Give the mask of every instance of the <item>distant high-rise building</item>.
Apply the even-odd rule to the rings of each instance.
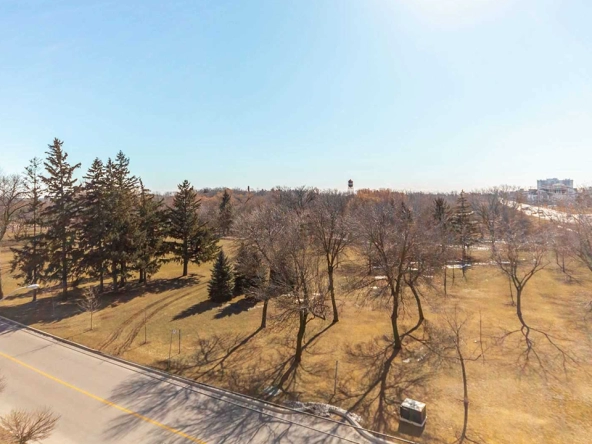
[[[551,179],[537,180],[537,190],[550,190],[555,188],[558,189],[569,189],[569,188],[573,189],[573,179],[566,179],[560,180],[556,178],[549,178]]]
[[[576,193],[574,188],[572,179],[565,179],[561,180],[556,178],[550,178],[542,180],[537,180],[537,184],[536,195],[533,189],[529,194],[529,199],[541,201],[550,200],[559,200],[573,197]]]

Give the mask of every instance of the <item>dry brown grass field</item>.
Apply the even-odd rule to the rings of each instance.
[[[284,377],[290,396],[305,401],[329,402],[360,414],[366,427],[400,435],[418,442],[453,443],[462,426],[463,411],[461,370],[457,362],[442,362],[422,345],[407,338],[405,349],[395,356],[389,343],[390,323],[388,307],[365,303],[356,294],[338,293],[341,319],[338,324],[316,319],[309,322],[302,366],[287,375],[294,346],[296,324],[280,324],[271,319],[266,330],[259,330],[261,308],[240,297],[223,306],[210,303],[206,296],[211,264],[192,267],[188,278],[179,278],[181,266],[169,263],[146,285],[103,295],[100,309],[94,316],[94,330],[89,330],[89,313],[81,313],[74,301],[56,301],[51,290],[45,290],[34,305],[30,294],[17,292],[0,302],[0,315],[122,358],[166,370],[171,349],[170,371],[214,385],[257,396]],[[592,298],[592,274],[573,265],[575,280],[568,281],[552,262],[527,285],[523,298],[523,310],[527,323],[552,335],[554,341],[569,355],[567,361],[541,334],[532,334],[540,362],[531,354],[529,362],[524,362],[524,340],[519,331],[501,340],[505,332],[519,329],[514,307],[510,305],[508,281],[493,266],[475,266],[464,280],[457,269],[453,286],[450,273],[448,295],[430,287],[424,289],[427,326],[431,334],[445,327],[444,315],[457,305],[462,317],[468,317],[463,347],[466,357],[484,345],[484,359],[467,362],[470,401],[469,438],[488,443],[590,443],[592,438],[592,337],[589,302]],[[428,422],[422,433],[410,427],[398,427],[397,403],[407,396],[428,403]],[[5,294],[13,292],[19,285],[8,273],[9,250],[4,247],[0,256]],[[403,330],[414,325],[416,314],[414,305],[405,306]],[[181,330],[180,354],[176,335],[171,343],[171,329]],[[429,335],[423,327],[414,333],[420,337]],[[334,392],[336,361],[338,365],[337,388]],[[143,343],[145,317],[147,342]],[[282,395],[272,399],[282,402]],[[275,313],[271,303],[271,318]]]

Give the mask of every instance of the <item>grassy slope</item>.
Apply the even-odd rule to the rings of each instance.
[[[547,373],[542,373],[538,364],[523,370],[518,364],[524,341],[515,333],[500,344],[491,339],[519,325],[509,301],[507,283],[493,267],[479,267],[470,271],[466,282],[458,277],[447,299],[433,291],[427,291],[426,317],[434,328],[442,324],[442,307],[457,304],[472,317],[468,325],[465,348],[467,353],[477,347],[479,316],[482,312],[483,334],[490,346],[485,361],[467,363],[471,405],[470,422],[473,438],[480,437],[487,442],[511,443],[530,442],[562,442],[585,443],[592,434],[592,391],[589,373],[592,368],[591,336],[585,310],[592,284],[585,271],[579,270],[579,283],[567,283],[553,266],[536,276],[525,290],[523,311],[527,321],[556,335],[560,344],[577,358],[578,365],[570,364],[566,375],[553,350],[542,337],[534,337]],[[238,297],[230,306],[218,307],[208,303],[206,287],[211,264],[191,267],[189,278],[178,278],[181,266],[169,263],[154,277],[150,285],[104,296],[102,309],[95,314],[94,331],[89,331],[89,315],[78,311],[74,303],[59,303],[52,314],[51,293],[41,295],[37,305],[30,304],[30,295],[11,297],[1,303],[0,314],[83,344],[145,364],[166,369],[171,329],[180,329],[182,333],[181,353],[177,354],[177,340],[173,344],[172,371],[206,382],[246,393],[258,394],[286,372],[295,336],[295,325],[271,323],[273,327],[257,332],[261,314],[260,306],[251,307]],[[397,433],[396,402],[406,396],[428,402],[429,418],[425,433],[415,440],[426,442],[451,442],[462,422],[462,388],[459,368],[455,365],[435,365],[435,361],[417,361],[426,352],[415,344],[392,360],[387,379],[381,380],[384,360],[391,356],[384,338],[390,331],[388,311],[381,307],[358,303],[356,297],[340,295],[341,321],[333,327],[329,321],[315,320],[310,323],[303,366],[290,381],[290,390],[303,400],[318,400],[352,408],[366,419],[365,426]],[[5,294],[10,293],[18,284],[6,274],[7,251],[3,251],[0,258],[3,264]],[[411,327],[415,314],[410,305],[403,325]],[[339,364],[337,394],[332,396],[336,360]],[[148,343],[144,345],[143,314],[147,316]],[[375,388],[363,396],[369,385]]]

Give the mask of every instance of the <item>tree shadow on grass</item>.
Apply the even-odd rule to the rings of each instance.
[[[271,351],[264,342],[256,340],[258,335],[269,334],[265,329],[258,329],[249,335],[228,336],[215,334],[207,338],[199,338],[195,346],[196,352],[192,357],[173,358],[169,366],[168,359],[164,359],[155,364],[160,368],[169,368],[170,372],[215,385],[224,385],[234,391],[265,399],[279,397],[278,399],[296,399],[300,396],[297,391],[298,379],[301,374],[324,377],[331,372],[325,364],[321,370],[318,364],[303,363],[296,366],[294,359],[294,345],[291,337],[277,342]],[[313,339],[302,348],[309,353],[313,353],[305,347],[312,343]],[[259,356],[253,361],[252,356]]]
[[[199,302],[175,315],[171,320],[179,320],[196,315],[202,314],[219,306],[219,304],[209,300],[205,300]]]
[[[0,315],[27,325],[36,324],[51,324],[80,314],[81,310],[76,301],[83,295],[84,288],[77,287],[70,290],[68,299],[64,300],[60,295],[46,296],[47,288],[39,293],[37,302],[29,301],[22,304],[8,306],[0,303]],[[200,284],[199,276],[194,276],[170,279],[157,279],[146,284],[132,283],[118,290],[99,294],[100,310],[108,306],[114,307],[150,293],[156,294],[171,290],[176,290]],[[155,303],[159,303],[179,297],[173,292]]]
[[[256,306],[259,301],[253,298],[242,298],[242,299],[232,302],[221,309],[213,318],[219,319],[230,316],[239,314],[243,312],[248,311]]]
[[[199,350],[202,352],[205,359],[209,363],[213,363],[213,366],[198,375],[198,377],[203,377],[214,371],[219,367],[224,368],[225,363],[227,362],[229,358],[242,347],[244,346],[262,330],[261,327],[254,332],[244,337],[236,337],[233,344],[225,346],[225,352],[222,357],[218,357],[213,361],[211,361],[207,358],[207,349],[211,347],[207,342],[200,340]],[[218,337],[216,337],[216,342],[220,343]]]
[[[18,299],[31,298],[32,300],[34,290],[28,289],[25,291],[18,291],[17,293],[13,292],[14,294],[11,293],[10,295],[6,296],[0,300],[4,300],[8,301]],[[38,293],[39,295],[39,291],[38,289]]]
[[[197,275],[192,275],[185,277],[180,277],[169,279],[156,279],[143,284],[135,282],[126,284],[128,285],[114,291],[108,291],[98,295],[102,301],[108,302],[110,306],[116,306],[120,304],[125,303],[137,297],[142,296],[148,293],[157,294],[169,291],[176,290],[200,284],[203,276]]]
[[[432,356],[424,350],[411,351],[394,349],[392,343],[385,338],[380,338],[368,342],[349,347],[347,351],[348,360],[358,368],[363,369],[362,376],[351,377],[340,380],[336,402],[353,402],[349,410],[359,414],[368,421],[368,426],[372,429],[384,433],[398,433],[396,427],[399,420],[399,406],[406,397],[416,397],[422,400],[426,391],[426,384],[432,376],[436,373],[438,366],[430,361]],[[439,442],[437,438],[424,433],[422,429],[415,428],[409,429],[402,427],[399,432],[406,434],[409,430],[411,436],[423,436],[430,442]]]

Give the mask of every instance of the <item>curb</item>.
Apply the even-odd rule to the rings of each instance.
[[[347,421],[349,425],[339,421],[269,402],[246,395],[235,393],[205,383],[199,382],[153,368],[119,358],[71,341],[7,318],[0,316],[0,320],[37,334],[67,345],[118,363],[139,370],[144,373],[157,375],[164,379],[173,380],[186,386],[210,391],[220,397],[231,399],[241,407],[261,412],[265,410],[284,415],[303,415],[338,424],[348,426],[356,430],[359,435],[374,444],[392,444],[392,440],[408,444],[418,444],[416,442],[384,434],[379,434],[385,438],[376,436],[370,431],[364,428],[348,414],[337,411],[332,411]],[[245,403],[255,404],[259,409],[255,409]],[[309,426],[298,424],[305,427]]]

